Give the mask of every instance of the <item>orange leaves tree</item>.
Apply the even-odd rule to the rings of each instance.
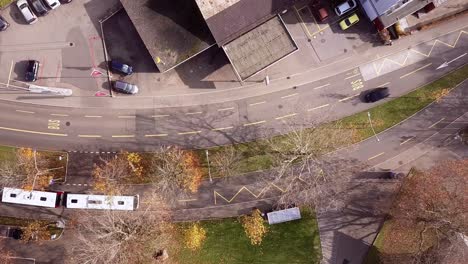
[[[21,237],[21,241],[25,242],[34,241],[41,241],[50,240],[50,233],[48,229],[49,224],[43,221],[36,220],[29,222],[26,227],[22,228],[23,233],[22,233]]]
[[[265,225],[264,221],[265,222],[261,215],[261,214],[260,210],[256,209],[254,210],[253,210],[251,215],[246,215],[241,217],[241,222],[243,227],[246,234],[250,240],[252,245],[260,245],[264,237],[267,233],[269,228]]]
[[[206,238],[206,230],[198,223],[193,223],[185,230],[184,235],[184,241],[187,248],[194,251],[200,248]]]
[[[95,164],[94,168],[92,173],[94,181],[93,187],[93,191],[110,195],[118,195],[122,193],[122,184],[130,175],[130,169],[125,155],[121,155],[119,154],[110,159],[105,159],[101,158],[99,164]]]

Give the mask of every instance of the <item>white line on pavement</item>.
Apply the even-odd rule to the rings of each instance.
[[[416,137],[412,136],[414,137],[409,138],[406,140],[400,143],[400,146],[405,144],[410,141],[414,139]]]
[[[243,126],[248,126],[257,125],[261,124],[266,123],[266,120],[263,120],[261,121],[250,123],[243,124]]]
[[[359,94],[355,94],[355,95],[350,96],[342,99],[338,101],[341,102],[348,100],[357,96],[359,96]]]
[[[253,106],[263,104],[267,102],[265,101],[260,101],[262,102],[258,102],[249,104],[249,106]]]
[[[225,108],[219,109],[216,111],[225,111],[232,110],[235,108],[233,107],[228,107],[230,108]]]
[[[382,152],[378,154],[369,158],[368,157],[368,161],[369,161],[378,157],[384,154],[386,152]]]
[[[329,106],[329,104],[325,104],[323,105],[309,109],[306,111],[311,111],[315,110]]]
[[[297,93],[292,93],[294,94],[285,95],[287,96],[282,96],[281,99],[285,99],[291,97],[296,96],[299,94]]]
[[[445,118],[441,118],[441,119],[430,126],[427,128],[432,128],[436,125],[441,122],[446,118],[444,117]]]
[[[286,118],[293,117],[297,115],[297,113],[292,113],[290,114],[278,117],[274,118],[277,120],[280,120]]]

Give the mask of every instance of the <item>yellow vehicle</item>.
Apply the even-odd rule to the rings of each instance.
[[[359,18],[356,13],[348,17],[341,21],[340,22],[339,24],[342,30],[345,30],[357,23],[359,22]]]

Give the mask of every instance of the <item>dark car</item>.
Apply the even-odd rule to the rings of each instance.
[[[464,128],[462,128],[462,129],[458,131],[457,136],[462,142],[463,143],[468,145],[468,126]]]
[[[25,80],[29,82],[33,82],[37,80],[38,73],[39,69],[39,62],[35,60],[31,60],[27,61],[27,67],[25,76]]]
[[[120,81],[115,81],[114,86],[114,90],[115,90],[122,93],[130,94],[134,94],[138,93],[138,88],[136,85]]]
[[[48,14],[49,12],[48,8],[47,7],[42,1],[43,0],[30,0],[30,3],[34,10],[36,14],[40,16],[44,16]]]
[[[122,73],[126,75],[131,75],[133,72],[133,67],[115,60],[112,60],[110,64],[111,68],[111,70],[117,72]]]
[[[380,87],[371,90],[366,93],[364,97],[364,101],[370,103],[378,101],[387,97],[390,95],[388,87]]]
[[[315,17],[319,22],[323,22],[324,21],[329,17],[327,9],[322,5],[319,3],[312,3],[310,6],[313,13]]]
[[[9,27],[9,23],[2,17],[0,15],[0,31],[4,31],[5,30]]]
[[[68,3],[72,2],[72,0],[60,0],[61,3]]]

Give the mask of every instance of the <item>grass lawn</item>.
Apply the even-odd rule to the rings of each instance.
[[[409,117],[444,95],[467,78],[468,74],[468,65],[446,75],[440,79],[419,88],[401,97],[392,100],[370,109],[374,128],[377,133],[389,128]],[[268,147],[262,140],[233,145],[242,156],[242,160],[238,163],[238,173],[245,173],[257,170],[264,170],[269,169],[272,165],[271,159],[267,154]],[[367,110],[350,116],[334,122],[339,122],[343,127],[353,129],[354,133],[353,139],[355,143],[373,136],[372,129],[368,123]],[[203,165],[207,171],[207,163],[204,149],[197,152]],[[225,151],[225,146],[210,148],[210,156],[216,153]],[[213,177],[217,177],[216,172],[212,170]],[[281,135],[276,138],[281,141]]]
[[[16,148],[12,147],[4,146],[0,146],[0,161],[5,160],[9,160],[7,161],[14,160],[15,158],[15,152]]]
[[[2,8],[13,2],[15,0],[0,0],[0,8]]]
[[[182,249],[177,258],[179,263],[188,264],[215,264],[222,263],[226,264],[255,263],[269,263],[273,264],[294,263],[319,263],[321,254],[320,247],[320,242],[317,223],[315,218],[311,214],[302,212],[303,219],[296,221],[269,226],[269,231],[260,246],[253,246],[245,234],[241,223],[236,219],[227,219],[216,221],[203,221],[201,224],[207,232],[206,239],[201,249],[197,251],[192,251],[188,249]],[[181,224],[182,228],[188,224]]]

